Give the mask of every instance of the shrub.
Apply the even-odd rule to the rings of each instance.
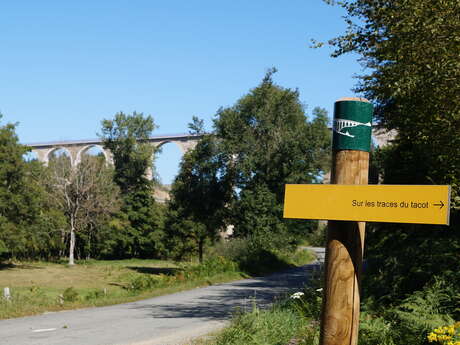
[[[217,274],[221,273],[230,272],[236,272],[238,267],[236,263],[222,256],[211,256],[198,265],[185,267],[183,275],[188,279],[193,279],[210,277]]]
[[[307,234],[306,240],[310,246],[319,247],[324,247],[326,244],[326,238],[327,226],[318,226],[318,227]]]
[[[423,290],[417,291],[407,297],[395,306],[383,308],[380,313],[376,312],[374,307],[366,305],[362,314],[359,345],[385,345],[402,344],[421,345],[427,343],[426,335],[435,328],[446,324],[453,323],[453,320],[449,313],[453,309],[451,305],[454,302],[452,298],[450,285],[441,280],[437,280],[432,284],[426,286]],[[366,309],[374,310],[370,313]]]
[[[214,248],[215,255],[219,255],[230,261],[235,262],[242,271],[252,275],[257,275],[269,273],[277,270],[281,270],[293,266],[286,259],[281,257],[278,252],[264,248],[259,241],[254,241],[250,238],[236,238],[226,242],[221,243]]]
[[[361,316],[359,334],[359,345],[396,345],[393,338],[393,329],[394,325],[390,321],[386,320],[382,317],[378,317],[367,313],[362,311]]]
[[[88,301],[97,299],[102,298],[106,296],[106,293],[103,291],[105,290],[95,289],[97,290],[90,291],[85,297],[86,300]]]
[[[79,299],[79,295],[77,291],[72,287],[70,287],[65,290],[64,291],[62,295],[64,301],[67,302],[74,302],[78,300]]]
[[[157,286],[157,280],[151,276],[145,274],[143,275],[138,275],[131,279],[131,280],[128,285],[127,289],[133,292],[137,292],[147,290],[153,288],[156,284]]]

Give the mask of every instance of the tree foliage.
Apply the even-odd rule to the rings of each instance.
[[[453,184],[454,188],[453,198],[458,195],[460,168],[460,86],[458,82],[460,74],[460,3],[456,0],[418,1],[414,0],[356,0],[340,2],[347,12],[346,20],[348,24],[347,33],[328,42],[335,47],[334,57],[349,52],[360,53],[362,63],[370,73],[362,76],[356,90],[361,92],[377,106],[375,114],[380,126],[390,130],[395,129],[398,134],[394,155],[404,159],[401,165],[408,166],[417,166],[416,175],[417,179],[405,172],[393,177],[414,183]]]
[[[119,232],[116,241],[117,253],[112,253],[116,256],[127,257],[151,257],[156,255],[154,239],[158,237],[156,232],[160,232],[161,212],[155,202],[153,195],[153,181],[147,178],[146,172],[152,168],[154,151],[154,147],[146,141],[151,135],[156,126],[151,115],[145,116],[141,113],[135,113],[128,115],[121,112],[114,115],[114,120],[102,120],[102,137],[105,148],[109,150],[113,156],[115,171],[114,180],[122,192],[123,203],[116,227]]]
[[[304,107],[300,101],[298,91],[280,87],[273,82],[272,75],[277,71],[273,68],[266,75],[259,86],[253,89],[232,107],[220,109],[217,114],[214,123],[216,135],[221,141],[222,151],[232,157],[231,165],[234,172],[234,187],[237,192],[232,207],[233,222],[236,236],[245,236],[258,234],[266,241],[275,234],[285,238],[290,237],[282,235],[295,228],[294,223],[299,226],[298,222],[287,222],[282,219],[282,206],[284,195],[284,184],[289,183],[310,183],[317,180],[324,168],[330,153],[330,136],[327,126],[327,117],[324,110],[317,108],[314,112],[316,116],[312,121],[308,121]]]
[[[361,76],[356,89],[376,105],[375,115],[379,125],[388,130],[396,130],[397,136],[392,145],[377,152],[374,158],[381,171],[385,184],[452,184],[451,227],[438,227],[425,225],[379,224],[373,225],[368,232],[369,277],[367,281],[368,292],[374,297],[393,304],[427,285],[441,281],[453,291],[452,296],[459,295],[460,278],[457,267],[460,249],[459,223],[460,129],[460,59],[460,2],[456,0],[419,1],[415,0],[355,0],[339,2],[346,11],[347,33],[328,42],[335,48],[334,57],[349,52],[358,53],[368,73]],[[453,313],[455,308],[451,305],[448,310]]]
[[[174,239],[170,246],[183,253],[195,250],[202,254],[201,247],[204,241],[212,242],[228,225],[233,226],[233,236],[249,238],[254,248],[265,249],[281,248],[294,240],[296,233],[307,231],[311,224],[307,222],[288,221],[282,218],[285,183],[306,183],[318,180],[329,159],[330,149],[330,135],[327,125],[327,113],[323,109],[315,108],[313,121],[308,121],[304,107],[299,100],[298,91],[283,88],[275,84],[272,79],[274,69],[268,72],[260,84],[239,100],[231,107],[219,109],[216,115],[213,134],[206,134],[193,151],[184,156],[180,172],[173,185],[169,216],[165,231]],[[203,134],[203,124],[196,116],[189,128],[195,133]]]
[[[47,188],[49,194],[56,206],[66,216],[67,222],[66,230],[62,233],[69,238],[68,251],[69,265],[74,265],[77,233],[85,233],[90,236],[98,229],[104,225],[119,208],[119,190],[112,180],[113,170],[107,167],[104,160],[97,157],[85,156],[77,166],[72,167],[68,158],[63,155],[49,161],[48,173],[43,181]]]
[[[173,184],[171,192],[171,201],[169,205],[169,220],[165,229],[172,252],[177,257],[192,253],[197,252],[200,260],[203,260],[204,247],[207,242],[214,242],[225,224],[226,207],[232,196],[231,179],[227,170],[229,157],[220,151],[219,142],[213,135],[205,135],[193,150],[185,154],[182,160],[179,173]]]
[[[41,251],[41,246],[35,241],[41,236],[32,230],[37,230],[39,224],[42,225],[45,215],[41,201],[42,191],[39,185],[35,184],[33,180],[33,167],[24,161],[23,156],[29,151],[27,147],[19,144],[18,138],[15,132],[16,125],[9,123],[0,127],[0,179],[0,255],[7,257],[24,257],[32,254],[36,254]]]
[[[43,186],[38,179],[43,171],[42,166],[36,162],[26,162],[23,157],[29,150],[26,146],[19,144],[18,138],[15,132],[16,124],[7,124],[0,127],[0,175],[0,255],[4,258],[22,258],[41,257],[46,258],[57,256],[61,247],[59,241],[54,232],[56,228],[62,225],[63,221],[62,213],[48,205]]]
[[[144,140],[149,139],[153,131],[156,127],[153,119],[150,115],[145,116],[141,113],[134,113],[130,116],[120,112],[115,115],[113,120],[102,120],[101,138],[103,139],[104,147],[109,150],[113,156],[113,160],[115,168],[115,181],[120,188],[123,194],[144,189],[148,189],[152,187],[152,182],[147,179],[145,175],[146,171],[152,168],[152,161],[154,153],[154,147]]]
[[[203,119],[199,119],[197,116],[193,116],[192,118],[192,122],[188,124],[189,132],[191,134],[200,135],[205,133],[204,126],[204,121]]]

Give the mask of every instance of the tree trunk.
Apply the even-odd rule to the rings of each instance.
[[[63,230],[61,230],[61,246],[59,248],[59,258],[60,258],[64,257],[65,253],[65,231]]]
[[[199,258],[199,262],[202,263],[203,261],[203,254],[204,244],[204,240],[202,239],[200,239],[198,244]]]
[[[73,265],[75,264],[74,259],[75,244],[76,240],[75,235],[75,230],[73,225],[73,221],[71,221],[71,229],[70,236],[69,255],[69,265]]]

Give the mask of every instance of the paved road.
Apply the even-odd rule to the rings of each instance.
[[[0,345],[165,345],[182,343],[193,337],[200,336],[222,327],[227,323],[236,308],[250,309],[254,300],[261,307],[271,303],[276,296],[301,287],[307,282],[311,272],[317,269],[319,262],[266,277],[238,281],[201,288],[136,302],[112,306],[51,313],[36,316],[0,321]]]

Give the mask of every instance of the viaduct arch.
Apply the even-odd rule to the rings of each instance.
[[[73,167],[77,166],[80,162],[84,153],[94,147],[99,148],[103,154],[108,164],[113,164],[113,156],[110,150],[104,148],[101,139],[92,139],[88,140],[81,140],[59,141],[26,144],[26,146],[30,147],[32,152],[36,154],[39,161],[47,165],[52,153],[60,149],[65,150],[68,154]],[[153,136],[146,140],[154,147],[159,147],[167,143],[173,143],[178,146],[182,153],[185,153],[196,146],[197,142],[202,138],[202,135],[186,134],[174,134],[170,135]],[[146,176],[151,179],[152,177],[152,170],[146,172]]]
[[[80,140],[60,141],[25,144],[30,147],[32,152],[36,154],[39,161],[47,165],[51,154],[57,150],[62,149],[68,152],[72,166],[76,166],[80,163],[84,153],[93,147],[98,147],[104,155],[105,159],[108,164],[113,164],[113,156],[110,150],[104,148],[101,139],[91,139],[89,140]],[[202,138],[202,135],[190,134],[174,134],[170,135],[152,136],[146,141],[155,147],[159,147],[167,143],[173,143],[178,146],[182,153],[185,153],[196,146],[197,142]],[[377,146],[384,146],[396,136],[394,131],[388,132],[383,130],[373,129],[372,136]],[[152,169],[146,170],[146,178],[152,179]]]
[[[101,139],[92,139],[88,140],[79,140],[59,141],[25,144],[30,147],[32,152],[36,153],[39,161],[48,164],[50,156],[56,150],[62,149],[68,152],[72,165],[75,166],[79,164],[84,153],[93,147],[98,147],[104,155],[108,164],[113,164],[113,158],[112,154],[108,149],[104,149],[103,144]],[[146,141],[155,147],[159,147],[167,143],[173,143],[178,146],[182,153],[185,153],[196,146],[197,142],[202,138],[202,135],[190,134],[174,134],[170,135],[152,136]],[[393,139],[395,135],[394,131],[389,132],[382,130],[373,129],[372,134],[374,140],[378,146],[383,146]]]

